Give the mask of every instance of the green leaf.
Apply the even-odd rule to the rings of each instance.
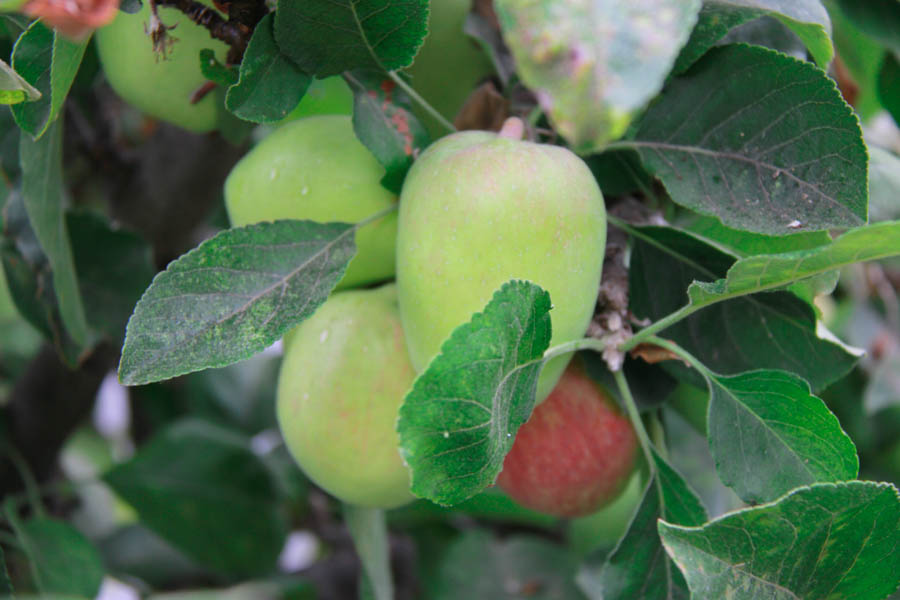
[[[629,600],[633,598],[652,600],[688,599],[686,583],[678,570],[665,554],[657,529],[657,522],[660,518],[685,525],[699,525],[707,520],[706,512],[696,495],[677,472],[654,450],[657,473],[647,484],[640,504],[621,540],[599,569],[583,568],[577,580],[589,598],[600,600]]]
[[[795,375],[783,371],[761,370],[729,377],[713,376],[709,379],[711,395],[708,422],[709,442],[721,481],[748,503],[768,502],[797,487],[813,483],[846,481],[856,478],[859,464],[854,444],[842,429],[837,419],[819,398],[811,395],[807,383]]]
[[[470,529],[450,544],[441,558],[437,573],[430,583],[434,591],[428,597],[438,600],[480,599],[579,600],[583,598],[572,581],[577,568],[577,559],[570,550],[538,537],[518,534],[499,541],[484,529]]]
[[[256,26],[240,66],[240,80],[228,89],[225,102],[228,109],[240,118],[257,123],[267,123],[279,121],[288,115],[297,105],[305,93],[311,81],[311,77],[298,68],[292,60],[282,53],[275,41],[274,24],[274,14],[268,13]]]
[[[98,551],[82,534],[65,522],[44,517],[36,517],[22,523],[15,513],[15,508],[10,509],[8,503],[6,513],[29,561],[38,588],[44,595],[67,594],[92,598],[96,596],[104,576],[105,571]]]
[[[207,368],[224,366],[250,357],[278,340],[290,329],[311,315],[328,296],[343,274],[356,249],[354,238],[356,227],[351,224],[285,220],[226,230],[171,263],[165,271],[157,275],[137,305],[129,322],[119,370],[120,380],[127,385],[144,384]]]
[[[15,104],[26,101],[33,101],[41,98],[41,92],[31,85],[17,73],[5,62],[0,59],[0,104]]]
[[[690,234],[665,227],[643,227],[631,231],[635,238],[629,275],[630,307],[637,317],[658,320],[680,310],[688,300],[690,305],[681,315],[685,318],[662,330],[663,336],[679,344],[713,371],[722,374],[734,374],[757,369],[778,369],[798,373],[817,392],[844,375],[859,357],[819,328],[812,307],[789,292],[775,292],[725,297],[724,281],[709,282],[722,278],[734,262],[734,258]],[[663,366],[680,379],[702,386],[700,377],[679,363],[668,361]],[[690,287],[690,297],[684,293]]]
[[[103,218],[91,213],[67,214],[66,222],[73,244],[75,266],[79,276],[79,289],[84,301],[87,320],[92,330],[105,335],[119,345],[125,334],[125,327],[135,305],[152,280],[156,270],[153,264],[152,249],[146,241],[127,231],[113,230]]]
[[[866,221],[867,189],[867,154],[857,119],[825,73],[810,64],[760,47],[737,45],[712,49],[683,76],[674,78],[644,116],[633,141],[620,144],[637,149],[647,169],[660,178],[675,202],[702,213],[714,215],[733,228],[774,235],[861,225]]]
[[[724,282],[691,284],[691,299],[704,305],[727,298],[774,289],[851,264],[900,255],[900,221],[887,221],[850,230],[829,244],[810,249],[780,254],[753,256],[739,260],[729,269]]]
[[[396,70],[410,65],[427,32],[428,0],[306,0],[302,2],[289,2],[281,4],[275,14],[275,38],[278,45],[303,71],[321,78],[361,67],[372,67],[387,70]]]
[[[771,16],[779,20],[801,39],[819,66],[826,69],[834,54],[831,38],[831,25],[829,15],[818,0],[707,0],[699,14],[697,23],[688,42],[677,59],[673,72],[682,73],[711,48],[733,28],[764,16]]]
[[[2,547],[0,547],[0,594],[5,595],[13,596],[14,591],[7,569],[4,553]]]
[[[14,189],[9,195],[2,210],[3,236],[0,240],[0,253],[11,296],[20,314],[46,338],[54,344],[63,360],[73,369],[77,366],[83,348],[72,340],[63,323],[48,261],[32,229],[19,191]]]
[[[895,154],[875,146],[869,145],[868,149],[870,158],[869,169],[869,217],[870,223],[892,220],[900,220],[900,196],[896,193],[900,188],[900,158]]]
[[[877,77],[877,92],[880,102],[891,115],[896,123],[900,123],[900,61],[895,53],[886,52]]]
[[[836,0],[841,10],[851,22],[869,36],[896,53],[900,53],[900,3],[895,0],[868,0],[862,3],[855,0]]]
[[[832,239],[827,231],[807,232],[781,236],[768,235],[729,228],[716,218],[693,213],[677,222],[678,227],[714,245],[728,254],[741,258],[763,254],[774,254],[809,249],[828,244]]]
[[[542,357],[549,344],[551,334],[550,295],[535,284],[522,281],[512,281],[503,285],[481,313],[476,313],[468,323],[458,327],[442,345],[441,352],[418,377],[401,407],[398,425],[402,454],[411,471],[412,493],[442,505],[453,505],[474,495],[495,481],[519,428],[531,414]]]
[[[356,135],[386,169],[386,173],[381,182],[390,191],[399,194],[404,178],[414,159],[431,141],[425,128],[413,114],[410,99],[391,79],[379,71],[359,69],[344,75],[354,93],[353,124]]]
[[[858,92],[855,97],[850,96],[850,100],[863,122],[870,118],[882,110],[876,91],[876,81],[885,53],[885,47],[870,37],[852,22],[837,5],[836,0],[830,0],[825,3],[832,19],[834,45],[841,64],[845,65],[852,79],[858,85]]]
[[[346,525],[354,541],[354,545],[363,567],[363,575],[367,580],[375,600],[392,600],[394,596],[392,576],[390,566],[390,548],[384,510],[343,504],[343,512]]]
[[[239,77],[238,71],[233,67],[222,64],[218,59],[212,49],[205,48],[200,51],[199,55],[201,72],[206,79],[226,88],[236,83]]]
[[[896,489],[887,484],[854,481],[840,484],[820,484],[797,490],[773,503],[728,514],[701,527],[686,527],[660,521],[659,531],[667,550],[684,574],[694,600],[757,600],[761,598],[793,599],[850,598],[857,600],[880,600],[895,590],[900,582],[900,502]]]
[[[548,2],[544,0],[499,0],[495,3],[504,38],[516,60],[518,71],[523,81],[538,93],[538,99],[557,129],[577,152],[584,153],[601,148],[605,143],[622,135],[635,114],[657,95],[677,56],[679,50],[687,41],[701,6],[700,0],[655,0],[636,3],[625,0],[614,0],[600,3],[584,2]]]
[[[251,451],[248,439],[229,430],[198,420],[183,420],[164,430],[127,462],[116,466],[102,477],[116,493],[136,510],[142,522],[193,559],[218,572],[232,576],[266,573],[274,567],[287,533],[287,524],[282,514],[278,489],[264,463]]]
[[[88,344],[88,326],[80,293],[75,265],[64,215],[64,196],[62,156],[62,122],[55,122],[40,139],[36,141],[25,135],[20,137],[20,157],[22,173],[22,195],[31,226],[48,260],[53,273],[53,282],[63,321],[70,336],[80,345]]]
[[[80,66],[88,41],[76,42],[71,41],[43,25],[40,21],[36,21],[17,39],[12,56],[12,67],[30,84],[39,90],[42,95],[38,101],[16,104],[12,108],[16,123],[33,137],[38,138],[44,134],[49,126],[57,117]]]

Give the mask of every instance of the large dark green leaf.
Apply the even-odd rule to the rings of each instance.
[[[483,599],[510,600],[516,599],[541,600],[579,600],[583,598],[574,584],[573,579],[577,566],[577,558],[567,549],[535,536],[516,535],[500,542],[485,530],[471,529],[456,540],[446,550],[432,584],[435,600]]]
[[[356,68],[373,67],[389,70],[396,70],[410,65],[427,32],[428,0],[305,0],[301,2],[282,2],[275,14],[275,38],[279,47],[306,72],[320,78]]]
[[[25,134],[20,137],[20,157],[22,173],[22,195],[26,212],[35,235],[48,259],[61,315],[69,335],[81,346],[88,342],[89,331],[84,308],[78,285],[78,280],[67,227],[64,216],[64,194],[62,166],[62,127],[60,122],[54,122],[43,137],[35,141]]]
[[[812,65],[760,47],[735,45],[712,49],[684,75],[673,79],[642,119],[634,140],[619,145],[637,148],[646,167],[662,180],[674,202],[717,217],[730,227],[767,234],[784,235],[796,232],[862,225],[867,217],[867,156],[858,121],[826,74]]]
[[[700,0],[614,0],[600,3],[564,2],[551,3],[498,0],[496,6],[504,38],[516,60],[518,72],[524,82],[538,93],[538,97],[557,129],[579,153],[599,150],[605,143],[622,135],[636,112],[658,93],[680,49],[688,39],[701,5]]]
[[[412,105],[407,95],[389,78],[380,72],[360,69],[344,75],[354,93],[353,124],[356,135],[387,170],[381,182],[388,189],[399,195],[404,178],[414,159],[430,143],[428,133],[412,112]]]
[[[411,471],[413,493],[442,505],[453,505],[470,497],[494,483],[519,428],[528,418],[532,411],[542,356],[549,344],[551,333],[549,294],[530,282],[511,281],[498,290],[482,312],[476,313],[468,323],[457,328],[442,346],[441,352],[417,379],[401,407],[398,425],[402,454]]]
[[[846,481],[856,478],[859,464],[854,444],[842,429],[837,419],[820,399],[810,394],[808,385],[801,379],[784,371],[754,371],[730,377],[712,376],[710,380],[711,396],[708,417],[708,432],[710,445],[720,478],[746,502],[755,503],[770,501],[797,487],[813,483]]]
[[[99,552],[82,534],[65,522],[45,517],[38,517],[22,522],[15,515],[15,509],[7,509],[7,513],[17,537],[30,562],[35,581],[39,590],[47,596],[68,594],[92,598],[97,594],[105,573]]]
[[[224,366],[250,357],[278,340],[291,328],[312,314],[342,277],[356,249],[354,239],[356,227],[351,224],[285,220],[225,230],[178,259],[156,277],[139,302],[129,323],[119,371],[121,382],[130,385],[148,383],[206,368]]]
[[[734,262],[733,257],[687,233],[663,227],[646,227],[636,231],[630,273],[631,309],[640,318],[661,319],[689,303],[686,289],[703,291],[704,297],[691,296],[690,301],[703,307],[661,332],[663,336],[681,345],[714,372],[727,375],[763,368],[794,372],[809,382],[815,392],[838,379],[854,365],[858,357],[839,343],[819,335],[814,311],[810,305],[788,292],[757,293],[713,303],[712,294],[718,284],[691,284],[696,281],[714,281],[722,278]],[[679,377],[700,385],[700,379],[681,365],[668,361],[665,367]]]
[[[66,222],[73,245],[75,266],[79,275],[79,288],[84,301],[87,321],[92,329],[119,344],[124,337],[126,324],[136,303],[152,280],[155,270],[152,260],[152,250],[149,244],[134,234],[120,230],[114,230],[99,216],[88,213],[67,214]]]
[[[311,77],[298,68],[292,60],[282,53],[275,41],[274,26],[274,17],[271,12],[257,24],[240,66],[240,77],[237,83],[230,87],[227,92],[225,102],[227,108],[242,119],[258,123],[274,122],[282,119],[299,103],[311,81]]]
[[[855,481],[841,484],[820,484],[797,490],[773,503],[729,514],[700,527],[686,527],[660,521],[659,531],[667,550],[684,574],[694,600],[733,600],[851,598],[855,600],[880,600],[895,590],[900,582],[900,499],[895,488],[887,484]]]
[[[71,41],[45,26],[41,21],[35,21],[18,39],[14,48],[12,58],[12,68],[42,94],[40,100],[13,105],[12,109],[17,124],[24,130],[36,138],[42,136],[50,125],[57,117],[79,68],[88,41],[75,42]]]
[[[699,14],[697,23],[688,42],[677,59],[673,72],[680,73],[684,71],[725,36],[732,29],[740,25],[764,16],[772,16],[780,21],[794,32],[803,42],[820,67],[827,68],[835,52],[830,37],[831,26],[828,13],[818,0],[707,0]]]
[[[665,554],[657,529],[657,522],[660,518],[686,525],[699,525],[707,520],[706,512],[699,500],[680,475],[654,451],[657,473],[645,488],[641,502],[621,540],[599,569],[584,568],[578,578],[579,584],[590,598],[598,600],[629,600],[633,598],[648,600],[688,600],[686,584],[680,572]]]
[[[248,439],[230,431],[206,422],[190,420],[178,422],[162,432],[127,462],[117,466],[104,475],[104,479],[118,495],[135,508],[142,522],[186,554],[211,569],[226,574],[255,574],[267,572],[273,568],[287,534],[287,524],[281,512],[278,489],[264,463],[251,451]]]

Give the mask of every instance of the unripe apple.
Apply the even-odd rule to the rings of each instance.
[[[612,502],[623,490],[635,467],[638,443],[631,423],[599,385],[587,376],[579,361],[571,363],[546,401],[536,407],[528,421],[519,429],[512,448],[506,457],[497,484],[516,501],[527,508],[563,517],[571,517],[587,515]]]
[[[605,249],[606,213],[600,190],[585,162],[565,148],[516,140],[515,119],[510,119],[500,134],[475,130],[448,135],[429,147],[411,167],[402,189],[397,242],[397,278],[401,314],[413,365],[421,372],[456,327],[469,321],[473,313],[481,311],[498,288],[510,279],[530,280],[549,292],[551,297],[552,345],[582,338],[594,312]],[[548,362],[538,380],[538,402],[550,392],[570,357],[566,354]]]
[[[108,81],[117,94],[129,104],[151,116],[195,132],[207,132],[216,128],[223,110],[222,95],[218,90],[210,93],[195,103],[190,102],[192,95],[208,82],[201,72],[199,53],[203,48],[213,49],[218,59],[223,63],[228,50],[227,45],[210,37],[208,30],[192,22],[186,15],[174,8],[159,7],[158,14],[163,24],[175,27],[167,32],[174,41],[167,50],[164,58],[153,51],[151,38],[144,30],[150,20],[149,2],[145,0],[140,11],[134,14],[119,13],[111,24],[97,30],[95,37],[98,54]]]
[[[415,373],[407,357],[403,332],[397,311],[396,287],[391,284],[374,290],[348,291],[333,295],[309,318],[292,331],[284,340],[284,356],[277,389],[277,416],[288,449],[308,477],[329,493],[347,503],[390,509],[412,500],[409,473],[399,454],[399,437],[395,429],[399,408],[415,377]]]
[[[477,42],[463,32],[464,23],[472,5],[472,0],[431,0],[429,7],[429,31],[408,72],[411,77],[412,87],[434,108],[451,122],[480,81],[494,72],[489,56],[479,47]],[[415,104],[414,111],[434,138],[448,133],[446,128]]]
[[[314,116],[288,123],[268,135],[233,168],[225,183],[225,204],[233,227],[280,219],[306,219],[321,222],[341,221],[356,223],[396,203],[396,196],[381,186],[380,181],[386,171],[356,137],[349,116]],[[356,234],[357,251],[338,287],[345,288],[391,278],[395,268],[396,213],[392,213],[358,230]]]

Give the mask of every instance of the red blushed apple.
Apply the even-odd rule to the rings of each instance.
[[[535,408],[531,417],[520,429],[513,446],[506,458],[497,483],[509,496],[527,508],[562,517],[571,517],[587,515],[610,503],[621,493],[635,466],[638,442],[630,421],[601,387],[586,375],[577,358],[568,367],[547,399]]]

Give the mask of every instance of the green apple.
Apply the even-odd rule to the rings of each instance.
[[[353,109],[353,93],[345,81],[339,76],[334,76],[323,79],[313,79],[299,103],[281,122],[293,121],[305,117],[319,115],[352,115]]]
[[[505,458],[496,484],[518,502],[527,508],[562,517],[572,517],[588,515],[611,503],[620,495],[634,471],[638,452],[638,441],[629,419],[619,411],[615,401],[585,373],[579,360],[570,364],[546,401],[536,407],[528,421],[519,429],[512,448]]]
[[[396,285],[390,284],[377,289],[347,291],[333,295],[309,318],[291,332],[284,340],[284,356],[277,389],[277,416],[288,449],[308,477],[329,493],[347,503],[371,507],[390,508],[411,501],[409,473],[399,454],[399,437],[395,429],[399,408],[416,375],[408,358],[397,308]]]
[[[191,96],[207,82],[200,69],[199,52],[205,48],[213,49],[218,59],[223,63],[229,47],[222,42],[211,38],[208,31],[174,8],[160,7],[158,13],[163,25],[176,26],[167,33],[175,40],[163,58],[153,51],[151,37],[144,32],[150,18],[149,2],[144,1],[141,10],[134,14],[119,13],[111,24],[97,30],[95,37],[99,57],[110,85],[123,100],[149,115],[195,132],[207,132],[216,128],[223,110],[222,94],[217,92],[210,93],[195,103],[191,103]]]
[[[602,194],[585,162],[565,148],[517,140],[521,122],[511,118],[500,134],[473,130],[446,136],[428,148],[413,165],[402,188],[397,243],[397,278],[401,314],[413,365],[421,372],[456,327],[469,321],[473,313],[481,311],[501,285],[511,279],[529,280],[551,293],[552,345],[582,338],[594,312],[605,250],[606,216]],[[550,392],[569,360],[568,354],[549,361],[538,381],[538,402]]]
[[[646,485],[646,478],[637,468],[620,495],[609,504],[588,515],[570,520],[567,535],[569,543],[573,550],[581,556],[587,556],[596,550],[611,550],[624,534],[642,498],[642,493]]]
[[[412,87],[433,107],[451,122],[462,107],[469,95],[480,81],[494,72],[492,64],[488,56],[475,41],[464,33],[463,26],[472,4],[472,0],[431,0],[429,7],[429,31],[413,63],[407,71],[411,77]],[[434,138],[448,133],[447,129],[415,104],[414,111]]]
[[[280,219],[306,219],[322,222],[338,221],[356,223],[396,203],[396,196],[379,184],[386,171],[356,137],[349,116],[313,116],[283,125],[266,137],[233,168],[225,183],[225,204],[233,227]],[[356,231],[356,241],[358,249],[338,287],[345,288],[392,278],[395,267],[396,213],[392,213]]]

